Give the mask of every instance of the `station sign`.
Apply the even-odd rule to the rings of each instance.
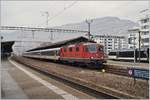
[[[145,69],[133,68],[132,68],[128,70],[128,74],[133,77],[135,78],[146,79],[144,80],[149,80],[149,70]]]

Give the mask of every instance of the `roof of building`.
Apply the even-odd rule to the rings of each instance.
[[[70,39],[58,42],[54,43],[50,43],[49,45],[43,46],[38,47],[33,49],[28,50],[27,52],[31,51],[40,50],[51,48],[55,48],[67,45],[71,44],[82,43],[88,43],[86,42],[97,43],[95,41],[91,40],[88,39],[82,36],[79,37]]]

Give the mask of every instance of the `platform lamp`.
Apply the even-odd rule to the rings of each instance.
[[[139,53],[138,51],[139,55],[139,63],[141,59],[141,51],[140,53],[141,49],[141,31],[140,30],[138,31],[139,35]]]

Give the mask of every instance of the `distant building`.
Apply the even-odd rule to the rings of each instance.
[[[94,35],[93,38],[93,40],[100,44],[104,46],[104,50],[106,54],[107,52],[107,54],[112,50],[123,49],[127,48],[127,44],[126,39],[124,36],[118,36],[104,35]]]
[[[149,10],[147,9],[140,12],[140,18],[139,22],[140,28],[139,28],[141,32],[141,43],[142,45],[140,46],[145,48],[146,46],[146,48],[149,47],[149,32],[150,26],[149,28],[150,20],[149,16],[150,17],[149,15],[148,17],[149,11]]]
[[[150,21],[149,19],[150,19],[148,15],[148,10],[144,10],[140,12],[141,16],[140,14],[139,27],[130,29],[127,31],[129,31],[128,40],[128,48],[134,48],[134,44],[135,46],[135,48],[139,48],[139,33],[140,31],[141,45],[140,43],[141,48],[145,48],[149,47],[149,27],[150,29],[149,25]],[[135,38],[135,45],[134,42],[134,36]]]

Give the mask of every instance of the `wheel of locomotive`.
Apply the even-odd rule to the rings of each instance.
[[[94,68],[99,69],[103,68],[103,64],[102,63],[98,63],[92,62],[85,65],[89,68],[93,68],[96,69]]]

